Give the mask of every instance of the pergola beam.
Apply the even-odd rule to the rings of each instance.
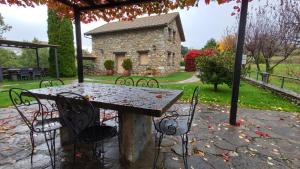
[[[81,11],[94,10],[99,10],[103,9],[114,8],[122,6],[138,4],[150,2],[161,2],[161,0],[131,0],[129,1],[116,1],[105,4],[102,4],[90,6],[79,7],[80,12]]]
[[[234,70],[233,79],[232,92],[231,103],[230,116],[230,120],[229,120],[231,125],[236,125],[237,109],[238,100],[240,83],[241,70],[242,60],[243,50],[245,38],[245,34],[247,18],[248,5],[248,1],[250,0],[242,0],[240,18],[239,22],[238,37],[237,42],[235,59]]]

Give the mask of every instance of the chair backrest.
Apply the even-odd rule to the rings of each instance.
[[[9,91],[10,100],[24,121],[31,131],[40,132],[44,131],[44,126],[43,124],[45,119],[50,118],[50,114],[47,107],[41,103],[39,99],[32,93],[29,91],[25,89],[17,88],[11,88]],[[40,128],[36,128],[35,125],[38,123],[42,124]]]
[[[56,86],[64,85],[64,82],[60,79],[44,79],[40,81],[39,88],[49,87]]]
[[[134,81],[132,77],[125,76],[121,76],[119,77],[115,80],[115,84],[119,85],[134,86]]]
[[[189,117],[187,122],[188,126],[188,131],[190,131],[192,123],[196,109],[199,99],[200,88],[198,85],[194,90],[190,106],[189,113]]]
[[[144,87],[155,88],[159,88],[160,86],[159,87],[159,82],[155,79],[151,77],[144,77],[140,78],[136,83],[136,86]]]
[[[95,125],[96,121],[96,113],[95,109],[88,99],[85,97],[81,95],[75,93],[69,92],[62,92],[57,95],[56,99],[56,103],[61,116],[64,123],[75,135],[75,137],[79,135],[82,131],[88,127]]]

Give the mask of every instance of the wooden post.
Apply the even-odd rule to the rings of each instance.
[[[55,61],[56,71],[56,77],[58,80],[59,76],[59,68],[58,61],[57,52],[57,48],[54,48]]]
[[[84,81],[83,76],[83,63],[82,48],[81,33],[80,16],[80,10],[76,9],[74,9],[75,21],[75,32],[76,40],[77,56],[77,66],[78,82],[81,83]]]
[[[238,35],[238,39],[236,49],[235,61],[234,68],[233,80],[232,91],[231,103],[230,116],[230,124],[232,125],[236,125],[237,108],[239,91],[240,81],[241,70],[242,60],[243,50],[245,37],[245,33],[247,17],[248,4],[248,0],[242,0],[240,17]]]
[[[36,57],[37,65],[37,69],[41,68],[40,67],[39,59],[38,48],[36,48]]]

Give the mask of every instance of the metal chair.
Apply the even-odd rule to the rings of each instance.
[[[155,79],[151,77],[144,77],[140,78],[136,83],[136,86],[145,87],[154,88],[158,88],[160,87],[159,82]]]
[[[40,81],[39,88],[50,87],[64,85],[64,82],[60,79],[43,79]]]
[[[132,77],[125,76],[121,76],[119,77],[115,80],[115,84],[118,85],[135,86],[134,85],[134,81]]]
[[[50,87],[64,85],[64,82],[60,79],[43,79],[40,81],[39,88]],[[51,114],[51,117],[53,117],[53,113],[58,111],[56,103],[54,101],[50,100],[47,99],[48,104],[53,108],[50,110]]]
[[[31,71],[27,68],[23,68],[18,71],[18,73],[21,81],[22,80],[29,80],[31,75],[30,72]]]
[[[156,164],[159,156],[161,143],[164,136],[165,135],[180,136],[182,140],[182,154],[185,168],[188,169],[188,163],[187,159],[188,151],[188,134],[191,128],[194,115],[198,101],[200,89],[201,88],[197,87],[194,90],[188,114],[181,115],[177,112],[175,111],[167,113],[166,115],[159,120],[155,121],[154,120],[155,131],[156,129],[155,142],[155,155],[153,165],[153,169],[157,168],[156,167]]]
[[[32,148],[31,153],[31,165],[33,161],[33,156],[35,145],[34,137],[34,133],[40,134],[38,133],[44,134],[45,140],[47,144],[48,149],[51,161],[52,168],[55,168],[56,154],[55,148],[55,144],[56,130],[62,127],[61,122],[60,124],[60,119],[56,118],[52,118],[49,114],[48,108],[43,104],[40,101],[34,94],[27,90],[23,89],[15,88],[9,89],[9,95],[12,102],[14,106],[17,110],[23,120],[30,130],[30,139]]]
[[[32,78],[34,81],[37,77],[40,78],[42,77],[42,73],[41,69],[37,68],[34,68],[32,72]]]
[[[73,163],[75,163],[75,155],[77,143],[92,144],[94,145],[93,153],[97,156],[98,155],[97,150],[98,144],[102,145],[101,146],[101,160],[104,160],[103,154],[104,150],[103,149],[103,145],[102,141],[109,138],[116,136],[117,132],[116,128],[114,127],[104,125],[96,118],[98,113],[90,102],[87,98],[78,94],[69,92],[64,92],[57,95],[56,100],[58,104],[58,109],[63,120],[65,125],[68,127],[69,131],[73,137],[74,144],[73,155]]]

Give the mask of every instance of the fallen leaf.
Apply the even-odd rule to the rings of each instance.
[[[179,160],[178,157],[172,157],[172,160],[178,161]]]

